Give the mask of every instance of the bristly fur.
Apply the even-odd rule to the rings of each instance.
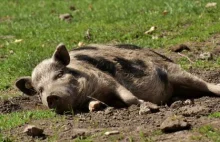
[[[99,69],[104,72],[108,72],[110,74],[114,76],[116,72],[115,64],[112,62],[108,60],[103,57],[99,57],[93,58],[89,56],[85,55],[83,55],[79,54],[81,55],[76,55],[75,57],[77,60],[84,61],[88,63],[93,65],[95,67]]]
[[[127,49],[134,50],[139,49],[143,49],[140,47],[135,45],[127,44],[119,44],[114,46],[118,47],[116,48]]]
[[[138,78],[141,77],[145,76],[146,74],[145,75],[146,66],[144,62],[140,60],[132,60],[134,61],[130,60],[132,61],[119,57],[115,57],[117,58],[113,59],[121,65],[121,71],[126,73],[128,74],[132,74],[133,76]]]

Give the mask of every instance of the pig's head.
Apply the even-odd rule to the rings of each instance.
[[[70,62],[70,57],[68,52],[66,48],[63,44],[59,44],[56,49],[56,50],[53,55],[52,58],[44,60],[34,68],[33,72],[31,77],[23,77],[16,81],[16,87],[25,94],[31,96],[35,95],[39,95],[43,104],[47,106],[52,109],[55,109],[57,113],[61,113],[65,111],[69,111],[73,109],[74,109],[77,97],[78,92],[77,89],[78,84],[77,79],[78,74],[79,76],[79,72],[75,70],[68,67],[67,66]]]

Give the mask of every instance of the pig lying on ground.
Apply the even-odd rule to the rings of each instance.
[[[216,85],[208,83],[201,79],[183,70],[169,58],[154,51],[146,48],[141,48],[134,45],[90,45],[74,49],[68,53],[66,47],[62,44],[57,46],[52,58],[43,61],[35,67],[31,77],[21,77],[16,83],[17,88],[25,94],[30,96],[38,94],[42,101],[42,103],[52,109],[55,109],[57,113],[61,113],[65,111],[79,109],[84,107],[88,107],[89,102],[95,100],[103,103],[109,106],[118,107],[128,106],[134,104],[139,104],[144,101],[148,101],[160,105],[168,102],[172,95],[178,92],[180,93],[188,91],[212,93],[219,96],[220,94],[220,87]]]

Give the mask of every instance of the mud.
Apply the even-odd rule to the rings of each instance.
[[[139,106],[134,105],[127,108],[116,109],[112,108],[107,108],[101,111],[93,112],[84,112],[75,114],[57,115],[55,118],[39,120],[33,120],[27,123],[38,127],[44,129],[44,137],[34,137],[28,136],[22,132],[27,124],[19,126],[13,129],[2,131],[3,135],[15,141],[71,141],[80,140],[103,141],[123,141],[127,142],[134,141],[144,141],[171,142],[182,141],[186,142],[191,141],[211,141],[207,136],[199,132],[199,128],[202,126],[210,125],[215,128],[218,129],[220,125],[220,119],[208,116],[212,113],[220,111],[220,97],[204,96],[200,98],[192,98],[186,101],[191,103],[185,103],[184,100],[179,100],[175,98],[171,105],[177,101],[175,107],[171,107],[166,105],[160,106],[158,112],[141,115],[139,115]],[[0,113],[10,113],[16,111],[23,111],[37,109],[45,109],[38,100],[37,97],[30,98],[22,96],[0,102]],[[185,52],[183,53],[194,60],[204,51],[214,51],[219,45],[220,37],[219,35],[215,35],[206,41],[198,43],[185,43],[193,50]],[[176,116],[181,115],[190,123],[191,127],[189,130],[184,130],[171,133],[164,133],[160,131],[160,126],[167,117]],[[191,68],[190,72],[197,75],[205,80],[209,82],[216,83],[220,83],[220,69],[205,69]],[[181,58],[177,53],[165,52],[176,60]],[[120,134],[110,135],[103,134],[108,131],[113,131],[114,130],[118,130]],[[213,59],[210,63],[215,63],[216,59],[215,55]]]

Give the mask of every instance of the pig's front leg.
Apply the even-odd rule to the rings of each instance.
[[[116,95],[125,103],[129,106],[133,104],[140,104],[144,102],[144,101],[139,99],[135,96],[127,89],[121,85],[119,83],[116,88]]]

